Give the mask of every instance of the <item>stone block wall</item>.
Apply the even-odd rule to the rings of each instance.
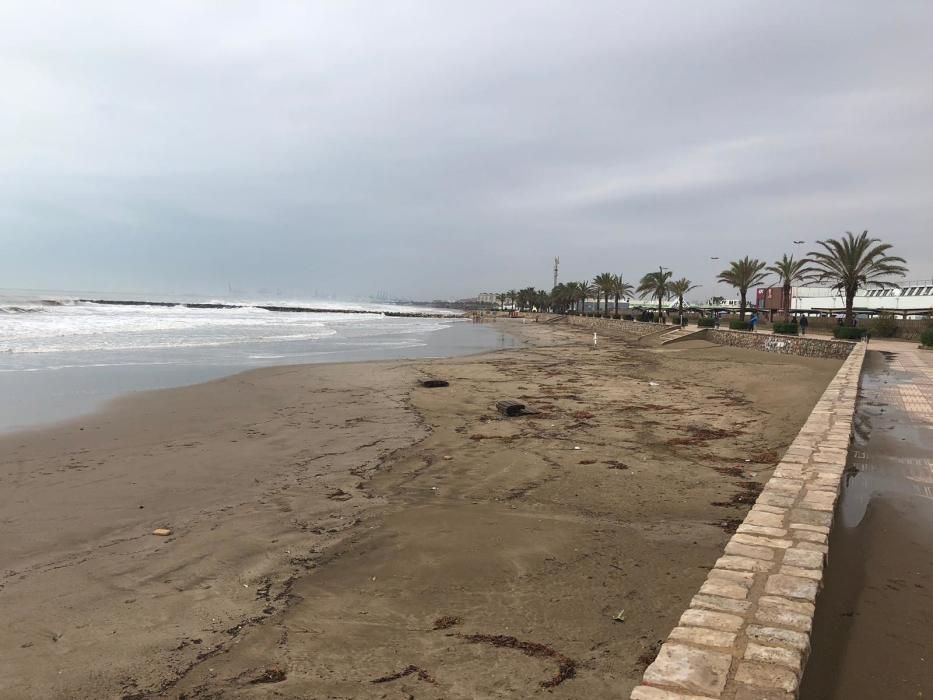
[[[774,335],[766,333],[708,328],[690,336],[691,339],[701,338],[717,344],[763,351],[804,356],[837,359],[846,359],[857,344],[853,342],[801,336]]]
[[[646,670],[641,684],[632,691],[630,700],[795,700],[809,651],[812,624],[828,551],[828,538],[848,451],[860,375],[866,348],[863,343],[851,343],[848,356],[782,459],[754,505],[662,647],[655,661]]]
[[[638,338],[675,329],[676,326],[636,321],[572,316],[567,316],[568,321],[571,326],[590,329],[600,334],[634,338]]]

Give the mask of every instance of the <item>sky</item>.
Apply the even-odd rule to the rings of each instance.
[[[310,1],[56,2],[5,0],[0,9],[0,287],[219,294],[228,290],[279,290],[284,295],[359,297],[379,293],[416,299],[455,298],[528,286],[550,289],[554,256],[560,256],[560,280],[584,280],[609,270],[632,282],[661,265],[700,284],[697,298],[731,293],[714,279],[730,260],[747,255],[771,262],[785,253],[805,254],[817,240],[867,229],[907,260],[911,279],[933,278],[933,2],[925,0],[644,1]]]

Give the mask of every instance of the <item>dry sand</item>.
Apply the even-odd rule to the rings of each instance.
[[[593,351],[587,333],[541,324],[506,322],[530,347],[467,358],[265,369],[193,387],[148,393],[117,401],[105,411],[69,424],[0,438],[0,614],[0,698],[433,698],[624,698],[722,550],[725,540],[841,363],[717,347],[650,348],[607,338]],[[514,418],[497,415],[493,403],[503,397],[524,399],[540,413]],[[448,389],[412,388],[428,375],[450,379]],[[174,531],[168,538],[149,534],[160,526]]]

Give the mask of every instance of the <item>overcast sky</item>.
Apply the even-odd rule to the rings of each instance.
[[[0,10],[0,287],[218,293],[234,288],[365,295],[379,291],[416,298],[456,297],[531,285],[550,289],[553,256],[560,255],[562,280],[581,280],[609,270],[634,281],[660,264],[703,285],[700,296],[726,292],[712,281],[727,260],[746,255],[769,260],[810,248],[792,244],[867,229],[908,260],[912,279],[933,277],[933,1],[786,1],[464,1],[174,2],[4,0]]]

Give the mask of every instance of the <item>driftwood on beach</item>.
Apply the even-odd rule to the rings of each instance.
[[[501,400],[496,403],[496,407],[499,412],[510,417],[521,415],[525,409],[525,404],[512,400]]]

